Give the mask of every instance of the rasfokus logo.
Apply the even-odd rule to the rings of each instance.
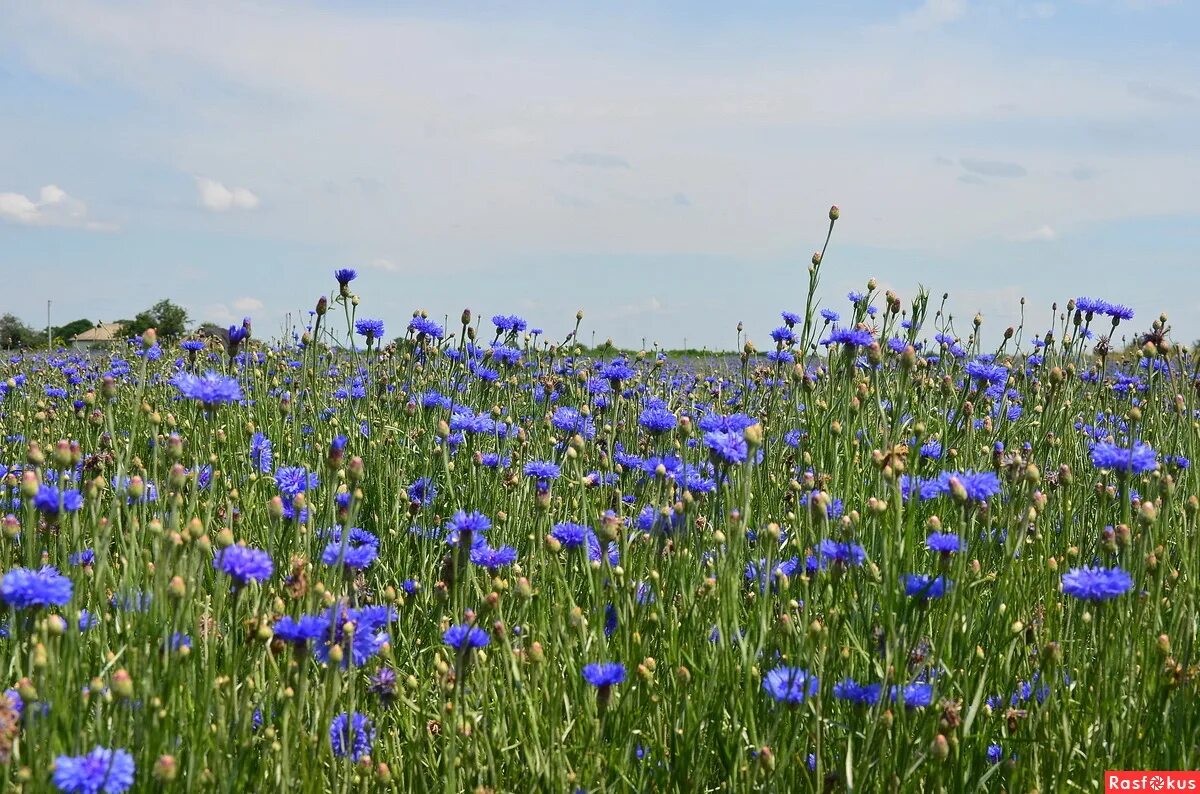
[[[1182,792],[1193,791],[1200,792],[1200,772],[1186,771],[1110,771],[1105,773],[1105,794],[1116,792]]]

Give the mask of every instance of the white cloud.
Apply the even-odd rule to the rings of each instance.
[[[163,103],[195,88],[195,101],[171,104],[170,134],[142,132],[130,122],[128,144],[187,173],[235,175],[245,194],[214,180],[196,181],[203,207],[231,211],[269,195],[272,211],[255,214],[256,234],[326,247],[343,255],[404,252],[373,267],[383,273],[416,261],[424,272],[449,272],[564,253],[786,257],[813,247],[811,224],[835,201],[846,208],[835,237],[859,245],[924,248],[1016,239],[1050,217],[1059,229],[1155,214],[1200,214],[1200,159],[1183,155],[1200,102],[1169,103],[1191,89],[1168,76],[1193,73],[1194,53],[1157,48],[1145,59],[1101,58],[1076,47],[1039,55],[998,29],[983,35],[955,21],[987,10],[960,0],[910,1],[911,15],[884,27],[756,25],[754,42],[740,45],[736,28],[718,57],[698,61],[678,43],[643,48],[616,17],[596,26],[463,16],[316,10],[307,4],[213,2],[204,6],[136,0],[109,5],[65,0],[48,4],[17,4],[13,24],[0,29],[0,46],[41,74],[86,85],[100,80]],[[1060,176],[1082,160],[1105,177],[1085,182]],[[961,169],[933,163],[936,153],[978,155]],[[1000,131],[969,152],[958,148],[984,130]],[[1143,145],[1102,133],[1138,129]],[[352,191],[349,180],[366,175],[377,188]],[[927,28],[920,45],[915,51],[913,25]]]
[[[1058,235],[1055,229],[1046,223],[1025,234],[1020,235],[1016,238],[1020,241],[1033,242],[1048,242],[1057,239]]]
[[[21,225],[38,226],[51,226],[79,228],[91,231],[116,231],[116,225],[89,219],[87,206],[84,202],[71,196],[58,186],[51,184],[42,187],[36,199],[19,193],[11,192],[0,193],[0,220]]]
[[[204,177],[196,177],[195,180],[201,206],[208,210],[220,212],[227,211],[231,209],[254,209],[260,204],[258,196],[245,187],[227,187],[223,183]]]
[[[400,272],[402,269],[401,265],[391,260],[384,258],[377,258],[367,262],[364,266],[365,268],[378,270],[386,272]]]
[[[263,301],[253,297],[242,297],[235,300],[233,304],[234,309],[245,312],[248,311],[257,311],[263,309],[264,305]]]
[[[918,8],[903,17],[901,21],[901,26],[917,30],[923,30],[939,27],[962,18],[966,14],[967,8],[966,0],[925,0]]]

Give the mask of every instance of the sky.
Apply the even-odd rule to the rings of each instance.
[[[55,323],[128,317],[164,297],[186,306],[193,320],[228,324],[250,315],[258,336],[278,335],[334,288],[333,269],[356,267],[360,316],[380,318],[398,336],[415,308],[456,321],[464,306],[481,316],[516,313],[561,339],[584,309],[583,340],[732,349],[739,320],[762,350],[781,310],[803,311],[809,258],[824,240],[830,204],[842,210],[822,270],[820,304],[837,310],[873,276],[908,302],[921,284],[947,301],[962,331],[978,311],[993,334],[1025,317],[1027,336],[1049,328],[1052,303],[1085,294],[1133,306],[1141,329],[1165,310],[1180,342],[1200,335],[1200,2],[1157,0],[818,2],[409,3],[374,0],[255,2],[13,0],[0,6],[0,306],[43,328],[47,299]]]

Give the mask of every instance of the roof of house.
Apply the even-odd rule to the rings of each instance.
[[[71,341],[90,342],[109,342],[118,340],[122,323],[111,322],[113,323],[101,323],[89,330],[83,332],[73,337]]]

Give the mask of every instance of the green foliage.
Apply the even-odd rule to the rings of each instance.
[[[28,347],[38,344],[38,333],[10,312],[0,316],[0,348],[7,349]]]
[[[65,325],[53,327],[52,334],[57,343],[62,344],[69,342],[75,336],[91,329],[96,326],[91,320],[85,319],[78,319]]]
[[[122,327],[121,335],[127,337],[140,335],[149,328],[155,328],[159,339],[169,341],[177,339],[185,333],[188,320],[188,313],[184,308],[164,298],[148,309],[138,313],[132,320],[125,323]]]

